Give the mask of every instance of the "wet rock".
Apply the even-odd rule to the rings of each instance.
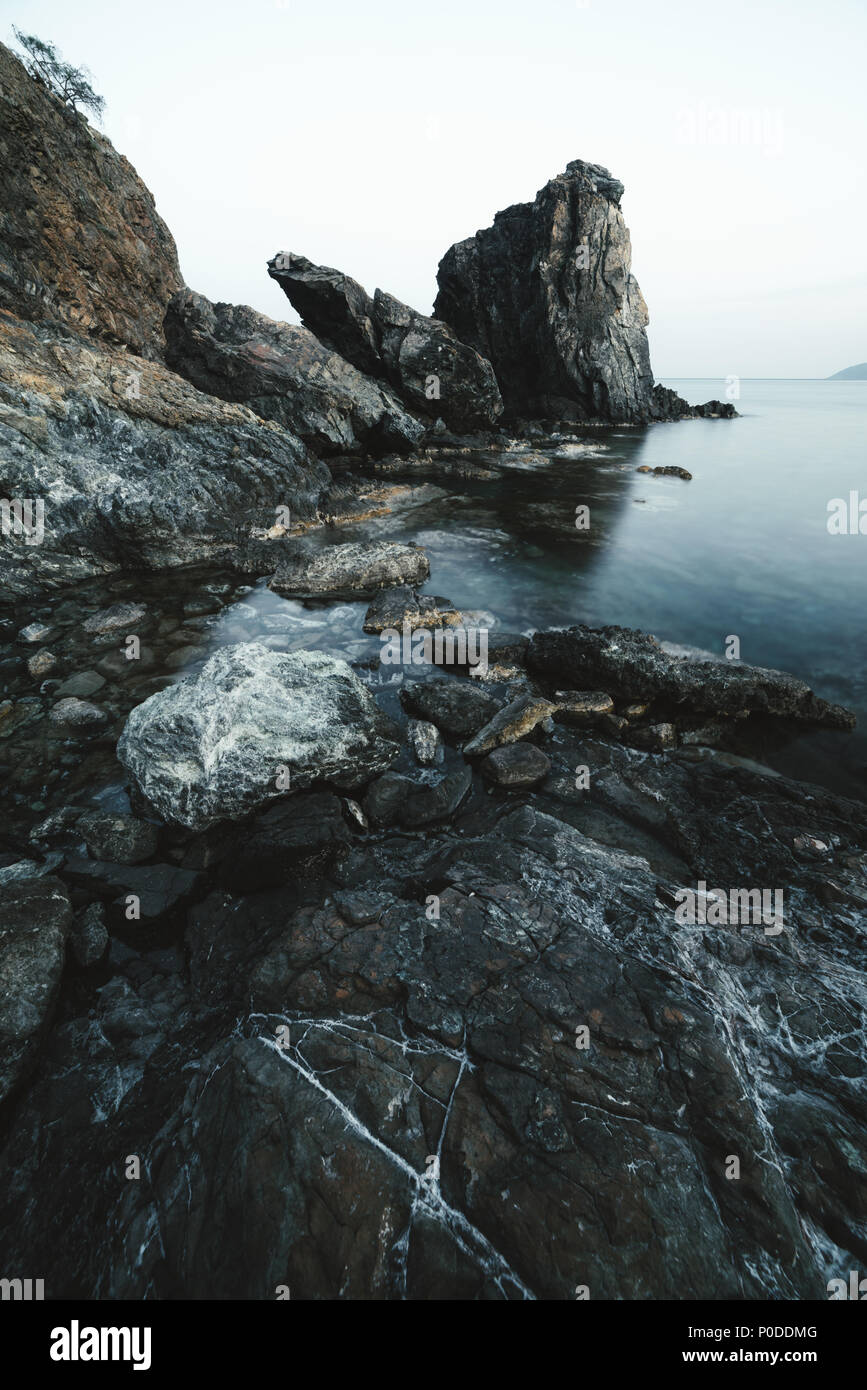
[[[661,466],[651,467],[647,465],[642,465],[635,470],[640,473],[648,473],[657,476],[675,476],[685,480],[692,480],[692,474],[685,469],[675,466]]]
[[[63,967],[65,942],[72,919],[71,905],[63,884],[55,878],[45,877],[36,879],[15,879],[0,886],[0,1102],[7,1098],[33,1066],[52,1015]]]
[[[42,679],[55,669],[57,662],[56,656],[45,647],[28,659],[27,668],[30,675],[35,679]]]
[[[269,275],[278,282],[301,317],[305,327],[361,371],[388,381],[411,410],[433,421],[440,417],[451,427],[460,430],[484,429],[494,423],[502,411],[502,401],[490,362],[458,338],[445,323],[424,316],[379,289],[372,299],[355,280],[331,268],[314,265],[302,255],[281,253],[268,263]]]
[[[56,633],[54,628],[39,622],[34,622],[21,629],[18,634],[18,642],[31,644],[46,641]]]
[[[817,698],[805,683],[786,673],[719,660],[672,656],[652,636],[638,631],[615,626],[593,629],[582,625],[567,629],[536,632],[529,643],[528,664],[544,681],[555,685],[558,681],[591,682],[623,699],[642,698],[688,715],[695,712],[729,715],[745,712],[844,729],[853,727],[855,720],[851,712]]]
[[[647,712],[649,707],[646,703],[634,702],[625,705],[620,711],[621,716],[629,721],[643,718]]]
[[[661,752],[677,746],[677,731],[672,723],[660,723],[632,729],[629,735],[629,743],[638,749],[655,752]]]
[[[464,747],[464,754],[469,757],[479,756],[505,744],[516,742],[552,716],[556,711],[557,705],[540,697],[525,694],[519,696],[499,711]]]
[[[140,645],[138,657],[130,657],[126,655],[126,648],[111,652],[96,663],[96,671],[110,681],[116,681],[138,673],[154,664],[155,658],[153,650]]]
[[[163,658],[163,666],[169,670],[178,670],[203,658],[206,654],[207,649],[202,646],[186,644],[178,647]]]
[[[99,860],[122,864],[136,864],[150,858],[156,853],[159,838],[157,826],[133,816],[110,812],[93,811],[85,814],[77,822],[76,830],[84,840],[92,857]]]
[[[555,718],[563,722],[578,725],[591,726],[598,722],[600,716],[614,713],[614,703],[610,695],[596,691],[557,691],[554,696],[557,707]]]
[[[672,421],[705,418],[705,419],[736,418],[737,412],[732,404],[713,400],[697,406],[690,406],[672,390],[657,382],[652,391],[650,405],[650,420]]]
[[[37,697],[25,697],[15,702],[9,700],[0,702],[0,739],[5,739],[9,737],[18,729],[41,718],[43,711],[42,701]]]
[[[533,787],[544,780],[551,768],[550,759],[538,748],[531,744],[516,742],[497,748],[486,756],[478,768],[485,779],[498,786],[513,789],[521,789]]]
[[[224,819],[238,818],[266,802],[321,781],[351,790],[386,769],[399,754],[391,723],[346,663],[317,652],[277,653],[253,643],[220,649],[198,673],[156,694],[131,712],[118,745],[118,757],[161,818],[198,830]]]
[[[391,900],[388,894],[378,894],[374,892],[360,892],[340,891],[333,896],[338,909],[353,925],[362,926],[378,921],[384,911],[390,904]]]
[[[436,596],[419,595],[405,584],[379,593],[369,607],[364,622],[363,631],[376,634],[391,629],[402,633],[405,624],[412,631],[422,628],[432,629],[445,626],[456,626],[461,624],[462,616],[447,600]]]
[[[562,725],[550,754],[558,772],[534,792],[534,804],[504,815],[501,796],[485,798],[488,819],[462,816],[459,834],[382,832],[342,866],[339,886],[309,877],[245,899],[217,890],[189,909],[184,971],[150,970],[142,959],[53,1031],[31,1093],[22,1095],[0,1144],[5,1257],[19,1266],[54,1268],[58,1295],[272,1298],[276,1283],[289,1283],[293,1298],[570,1300],[580,1278],[595,1299],[665,1298],[824,1299],[830,1241],[842,1270],[858,1266],[865,1139],[857,1101],[864,1067],[858,907],[821,901],[812,886],[861,876],[867,828],[864,806],[740,768],[648,758]],[[680,929],[674,920],[677,887],[703,879],[714,885],[792,883],[803,896],[782,937],[767,939],[759,928]],[[150,1183],[105,1184],[105,1152],[141,1152]],[[582,760],[594,766],[592,788],[558,804],[549,790]],[[835,864],[799,860],[791,842],[806,833],[834,848]],[[725,1180],[726,1155],[742,1155],[741,1181]],[[64,1200],[69,1169],[80,1175],[73,1204]],[[671,875],[633,851],[637,838]],[[158,1203],[161,1242],[146,1239]],[[586,816],[592,836],[565,821]]]
[[[108,722],[108,716],[105,711],[90,702],[72,697],[60,699],[51,709],[48,716],[50,724],[67,731],[84,733],[97,731]]]
[[[85,807],[73,804],[65,804],[50,813],[47,817],[32,828],[29,838],[31,844],[38,845],[57,843],[69,838],[74,830],[75,824],[85,812]]]
[[[62,861],[62,855],[54,853],[47,856],[45,860],[39,861],[31,859],[15,860],[0,867],[0,884],[8,884],[16,881],[40,878],[53,873],[59,866]]]
[[[104,921],[105,913],[101,903],[92,903],[76,917],[71,929],[69,939],[76,962],[81,968],[88,968],[98,963],[104,955],[109,943],[109,934]]]
[[[384,542],[340,544],[317,550],[307,547],[300,543],[285,543],[278,569],[268,585],[272,590],[287,597],[306,598],[332,598],[364,596],[383,588],[421,583],[429,576],[429,564],[425,551],[415,546]]]
[[[278,803],[256,817],[250,826],[243,827],[229,841],[221,867],[220,880],[230,891],[253,893],[275,887],[285,881],[321,872],[338,858],[350,838],[339,798],[332,793],[310,792]]]
[[[488,631],[488,665],[506,668],[521,668],[525,663],[529,639],[521,634],[497,631]]]
[[[426,429],[383,382],[370,378],[338,354],[325,347],[307,328],[276,322],[246,306],[214,303],[186,288],[171,300],[165,320],[168,364],[203,391],[229,401],[244,403],[265,419],[274,420],[293,431],[320,455],[363,449],[371,453],[406,452],[417,446]]]
[[[57,694],[62,697],[74,697],[83,699],[94,694],[104,686],[106,681],[104,676],[95,671],[84,671],[73,675],[63,682],[58,688]]]
[[[201,886],[202,878],[197,872],[167,864],[139,865],[114,864],[70,855],[63,865],[63,876],[79,887],[86,888],[106,901],[114,901],[132,929],[136,921],[154,924],[188,902]],[[137,900],[138,916],[127,916],[128,900],[131,895]]]
[[[468,681],[450,680],[435,680],[428,682],[408,682],[401,688],[399,697],[404,708],[419,717],[434,724],[448,736],[459,739],[478,732],[499,710],[502,702],[487,692],[472,685]]]
[[[469,790],[473,774],[468,766],[445,775],[440,781],[427,783],[419,782],[400,774],[386,773],[370,785],[364,801],[366,814],[377,824],[385,826],[399,825],[409,829],[419,828],[445,819],[454,814]]]
[[[427,721],[410,721],[408,728],[408,737],[416,759],[419,764],[425,766],[432,765],[442,758],[442,748],[439,731],[435,725]]]
[[[343,804],[347,819],[354,829],[358,830],[367,831],[369,827],[367,818],[361,806],[353,798],[343,798]]]

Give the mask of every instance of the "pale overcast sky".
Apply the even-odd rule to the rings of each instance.
[[[649,305],[652,360],[656,376],[824,376],[867,357],[865,33],[867,6],[858,0],[482,0],[89,0],[0,0],[2,40],[13,46],[11,24],[56,43],[67,61],[90,68],[107,105],[103,129],[144,178],[176,239],[187,284],[214,299],[247,303],[275,318],[295,318],[285,297],[266,275],[265,261],[279,249],[300,252],[431,313],[437,263],[450,244],[489,224],[498,209],[528,199],[574,157],[604,164],[627,186],[622,207],[633,238],[633,268]]]

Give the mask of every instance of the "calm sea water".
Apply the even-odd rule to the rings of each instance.
[[[867,593],[867,535],[829,535],[827,502],[859,489],[867,498],[867,383],[808,380],[741,380],[738,419],[684,422],[641,431],[613,430],[592,437],[589,455],[550,461],[516,456],[515,465],[493,481],[447,482],[451,495],[388,531],[424,543],[432,562],[429,588],[459,605],[491,613],[501,627],[518,630],[572,622],[617,623],[650,631],[660,638],[723,653],[728,635],[739,636],[743,661],[787,670],[807,680],[820,696],[853,707],[861,725],[854,735],[810,734],[767,757],[778,770],[861,796],[867,795],[867,644],[863,628]],[[694,379],[665,381],[693,403],[724,395],[724,382]],[[638,473],[638,466],[678,465],[693,474],[692,482]],[[575,506],[591,506],[590,531],[575,530]]]

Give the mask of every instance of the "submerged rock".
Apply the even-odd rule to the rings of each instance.
[[[118,756],[149,803],[164,820],[198,830],[222,820],[237,818],[269,801],[322,781],[351,790],[383,771],[399,756],[391,724],[347,663],[318,652],[279,653],[253,642],[220,649],[197,674],[153,695],[130,714],[118,744]]]
[[[83,629],[86,633],[99,635],[134,630],[147,618],[147,610],[143,605],[132,602],[116,603],[109,608],[97,611],[84,621]]]
[[[72,732],[76,731],[87,732],[97,730],[108,722],[108,717],[104,710],[89,702],[72,696],[67,696],[58,701],[49,712],[49,723]]]

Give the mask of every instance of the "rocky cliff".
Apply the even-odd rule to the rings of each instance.
[[[647,338],[648,310],[631,268],[631,243],[620,205],[624,186],[602,167],[576,160],[541,189],[532,203],[517,204],[497,214],[492,226],[451,247],[440,262],[435,314],[493,364],[508,416],[639,423],[691,415],[690,406],[669,392],[655,392]],[[732,406],[720,406],[718,414],[734,414]]]
[[[148,358],[163,356],[163,319],[168,298],[183,284],[174,239],[155,209],[154,200],[128,161],[100,134],[33,78],[8,49],[0,44],[0,306],[21,318],[61,324]]]
[[[28,74],[12,53],[0,45],[0,498],[4,503],[0,577],[7,593],[25,594],[115,570],[171,567],[205,559],[247,541],[252,530],[273,524],[277,507],[288,507],[295,519],[311,518],[331,474],[283,418],[268,419],[206,381],[205,392],[164,365],[166,306],[183,285],[174,241],[133,167],[97,132]]]

